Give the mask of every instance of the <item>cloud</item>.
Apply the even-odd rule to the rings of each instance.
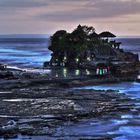
[[[0,0],[0,9],[3,10],[7,11],[14,10],[19,11],[26,7],[27,10],[31,10],[29,9],[36,11],[40,8],[44,8],[43,12],[38,13],[33,16],[35,17],[39,17],[45,20],[60,21],[82,20],[82,19],[101,18],[115,17],[115,16],[131,14],[139,13],[140,11],[140,0]]]
[[[1,20],[0,28],[0,32],[13,32],[21,33],[32,32],[30,33],[38,32],[36,33],[43,32],[43,33],[48,31],[51,32],[57,29],[62,28],[71,30],[75,26],[80,23],[82,24],[95,25],[99,29],[107,28],[108,27],[117,31],[121,26],[121,29],[127,30],[128,26],[134,27],[132,28],[137,28],[137,32],[139,33],[138,25],[140,24],[140,0],[0,0],[0,22]]]
[[[0,0],[0,7],[3,8],[29,8],[33,7],[44,6],[44,3],[46,6],[47,3],[43,0]]]
[[[46,13],[42,13],[38,15],[37,16],[41,19],[54,21],[63,22],[61,21],[66,22],[90,19],[96,18],[94,19],[101,18],[105,18],[116,17],[124,15],[134,14],[136,13],[140,13],[140,1],[138,0],[87,0],[83,0],[84,3],[81,4],[80,2],[76,1],[74,2],[77,2],[78,6],[71,7],[72,1],[71,4],[67,4],[65,1],[64,7],[65,5],[64,11],[62,4],[60,7],[60,5],[54,10],[50,11],[46,11]],[[55,0],[51,1],[53,2],[57,1]],[[64,0],[60,0],[61,3]]]
[[[79,2],[79,0],[4,0],[0,0],[0,7],[3,8],[30,8],[35,7],[46,6],[53,5],[62,4],[64,5],[70,3],[76,3],[76,2],[80,3],[85,2],[90,1],[88,0],[80,0],[81,1]]]

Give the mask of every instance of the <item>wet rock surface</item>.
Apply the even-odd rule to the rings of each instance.
[[[68,88],[66,89],[54,84],[47,84],[49,83],[41,85],[37,85],[15,88],[0,91],[0,133],[2,137],[12,137],[19,134],[26,135],[45,135],[51,137],[65,138],[67,135],[66,129],[60,130],[60,126],[64,126],[68,123],[73,124],[81,122],[86,119],[95,118],[103,118],[107,116],[107,119],[113,115],[117,115],[122,113],[131,112],[135,114],[139,113],[139,108],[135,108],[134,99],[130,99],[125,95],[118,93],[118,91],[108,90],[100,90],[78,89]],[[96,136],[96,138],[106,138],[111,139],[116,135],[108,135],[110,136],[105,135],[101,136]],[[74,137],[78,139],[86,138],[88,135],[82,136],[79,134],[75,136],[72,135],[68,137]],[[12,119],[15,123],[15,127],[8,126],[8,122]],[[3,126],[9,127],[9,129],[5,130]],[[90,137],[95,138],[95,135]]]
[[[14,74],[10,71],[8,71],[0,70],[0,79],[13,79],[14,78]]]
[[[120,94],[118,90],[105,90],[83,89],[78,88],[79,86],[83,87],[86,85],[94,85],[108,83],[117,83],[123,81],[133,81],[136,79],[135,75],[122,75],[118,77],[74,77],[70,77],[66,78],[49,76],[45,73],[43,74],[18,70],[12,70],[14,71],[0,70],[0,75],[0,136],[6,138],[11,138],[20,139],[19,136],[23,137],[30,136],[29,139],[35,136],[39,139],[45,139],[47,136],[47,139],[72,139],[76,140],[83,139],[113,139],[122,135],[119,133],[113,133],[112,131],[118,129],[122,124],[133,125],[140,125],[139,116],[140,112],[139,99],[129,97],[124,94]],[[133,121],[129,120],[134,117]],[[113,118],[117,120],[111,119]]]

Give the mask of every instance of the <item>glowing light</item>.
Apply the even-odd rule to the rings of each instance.
[[[103,74],[107,74],[107,69],[103,69]]]
[[[86,74],[89,75],[91,74],[89,70],[87,68],[86,70]]]
[[[77,57],[76,60],[77,64],[79,61],[79,59]]]
[[[103,75],[103,71],[104,70],[100,69],[100,75]]]
[[[97,75],[99,75],[99,71],[101,70],[97,69],[96,72]]]
[[[137,78],[140,79],[140,75],[139,74]]]
[[[63,70],[63,76],[66,77],[67,77],[67,69],[65,67]]]
[[[56,74],[55,77],[58,77],[58,74]]]
[[[86,58],[88,59],[86,60],[91,61],[91,58],[89,57]]]
[[[64,61],[68,60],[67,59],[67,57],[64,57]]]
[[[75,70],[75,75],[78,76],[80,75],[80,70],[76,69],[78,70]]]

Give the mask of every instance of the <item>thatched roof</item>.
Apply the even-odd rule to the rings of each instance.
[[[103,37],[112,38],[117,36],[113,34],[110,32],[106,31],[99,34],[100,37]]]

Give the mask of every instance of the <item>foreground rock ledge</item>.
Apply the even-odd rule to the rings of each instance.
[[[132,100],[128,98],[124,95],[120,95],[117,91],[108,90],[108,91],[95,90],[73,89],[68,89],[57,87],[53,85],[45,85],[31,86],[32,85],[24,87],[10,89],[10,91],[1,91],[0,98],[0,110],[1,114],[0,119],[1,127],[0,131],[0,135],[6,137],[15,136],[16,134],[31,135],[49,135],[54,136],[57,132],[57,126],[62,124],[67,121],[77,122],[85,118],[102,117],[105,115],[109,115],[121,113],[129,111],[134,108],[131,104]],[[2,130],[3,126],[10,120],[14,120],[16,126],[10,129]]]

